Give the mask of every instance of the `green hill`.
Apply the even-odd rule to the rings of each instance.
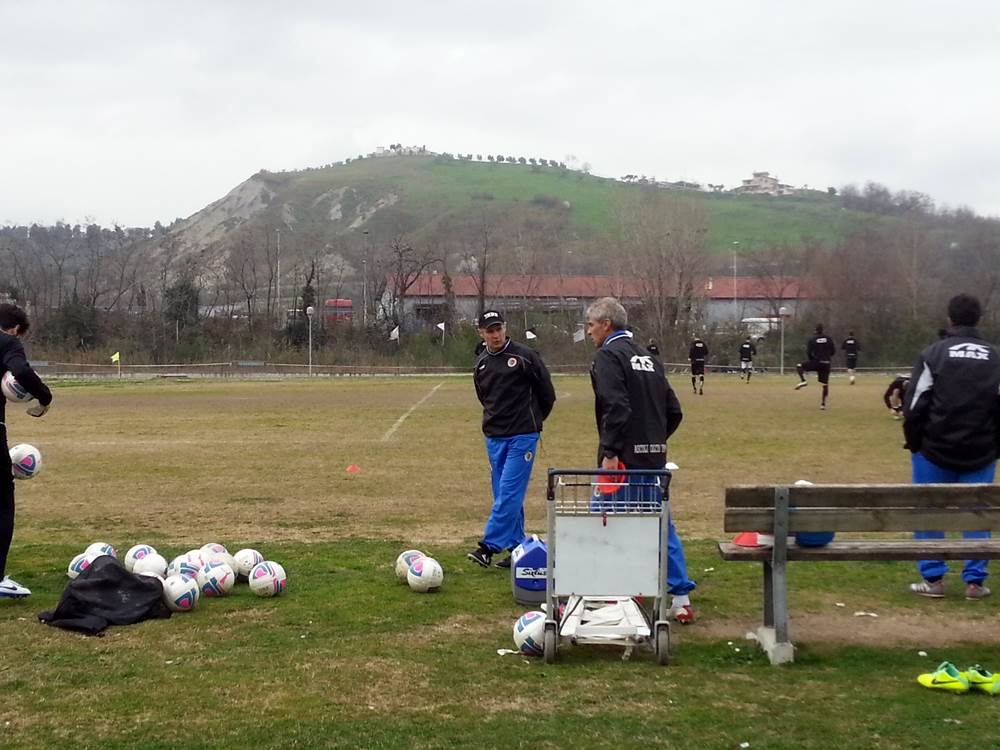
[[[293,172],[260,172],[224,198],[183,222],[180,228],[182,243],[192,249],[216,242],[249,219],[264,226],[288,226],[296,231],[307,230],[311,236],[334,236],[362,229],[417,232],[444,218],[474,214],[485,207],[506,212],[547,209],[566,212],[566,220],[575,237],[598,240],[611,229],[614,206],[627,192],[651,189],[562,168],[469,161],[429,155],[355,159],[347,163]],[[752,250],[783,243],[797,243],[808,237],[821,241],[835,241],[856,226],[863,214],[843,209],[840,200],[819,191],[779,197],[684,191],[684,195],[704,202],[709,218],[709,246],[715,250]]]

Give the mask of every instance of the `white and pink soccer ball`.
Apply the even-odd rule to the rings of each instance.
[[[439,563],[433,558],[424,556],[416,559],[411,563],[407,575],[407,582],[412,590],[421,593],[437,592],[443,582],[443,570]]]
[[[133,572],[134,567],[137,561],[149,555],[157,554],[156,549],[150,545],[144,544],[137,544],[128,549],[124,556],[123,563],[124,568],[129,572]]]
[[[9,454],[12,466],[13,479],[32,479],[42,470],[42,457],[40,451],[32,445],[25,443],[19,443],[9,449]]]
[[[103,542],[95,542],[87,546],[85,550],[86,553],[92,553],[98,555],[108,555],[116,558],[117,554],[116,549],[110,544]]]
[[[162,579],[166,577],[167,571],[167,562],[163,556],[158,553],[152,552],[135,561],[131,572],[136,575],[152,575]]]
[[[10,371],[4,373],[0,381],[0,390],[7,401],[15,403],[26,403],[34,398],[16,379]]]
[[[257,550],[250,548],[246,548],[238,551],[233,557],[235,561],[237,577],[242,580],[247,580],[252,569],[259,563],[264,561],[263,555]]]
[[[410,549],[400,553],[395,562],[395,572],[399,582],[407,582],[407,575],[411,564],[417,559],[425,556],[423,552],[414,549]]]
[[[202,595],[209,597],[220,597],[228,595],[235,584],[235,573],[229,565],[223,562],[212,561],[206,563],[198,572],[196,580]]]
[[[85,552],[77,555],[72,559],[67,568],[67,576],[71,579],[75,579],[82,573],[89,568],[95,559],[101,555]]]
[[[184,612],[193,610],[196,606],[200,597],[198,582],[193,578],[177,575],[167,576],[163,583],[163,599],[168,608],[175,612]]]
[[[279,596],[285,590],[287,583],[287,577],[283,566],[273,561],[262,561],[253,567],[249,574],[249,585],[252,592],[258,596],[265,597]]]

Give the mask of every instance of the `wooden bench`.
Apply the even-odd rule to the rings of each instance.
[[[774,665],[793,661],[793,646],[789,638],[786,563],[793,561],[910,561],[922,559],[1000,559],[1000,539],[965,540],[959,539],[929,540],[898,539],[836,540],[823,547],[800,547],[787,537],[796,532],[911,532],[921,530],[955,531],[1000,531],[1000,486],[988,484],[928,484],[908,485],[735,486],[726,489],[724,527],[726,533],[755,532],[775,535],[773,548],[750,548],[719,541],[718,550],[723,560],[763,563],[763,623],[757,632],[758,641]]]

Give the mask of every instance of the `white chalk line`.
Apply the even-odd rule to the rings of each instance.
[[[444,385],[443,381],[432,388],[428,393],[415,403],[403,414],[395,422],[386,432],[382,438],[382,442],[387,442],[396,431],[413,412],[426,401],[440,388]]]

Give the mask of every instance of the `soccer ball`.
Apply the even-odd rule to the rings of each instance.
[[[234,557],[227,552],[220,552],[208,553],[203,550],[202,556],[206,564],[210,562],[221,562],[226,564],[234,572],[234,576],[238,571],[238,565]]]
[[[515,645],[521,653],[535,656],[542,655],[544,647],[545,613],[538,611],[528,611],[515,621],[513,628],[513,637]]]
[[[406,550],[397,557],[395,565],[395,572],[400,582],[406,582],[409,569],[411,564],[417,559],[426,556],[420,550]]]
[[[163,583],[163,600],[169,609],[176,612],[190,611],[194,609],[200,598],[198,583],[194,579],[178,575],[170,575]]]
[[[250,548],[246,548],[238,551],[234,556],[238,578],[243,579],[248,579],[250,572],[254,566],[263,561],[263,555],[258,551]]]
[[[280,595],[286,588],[287,578],[284,568],[278,563],[271,561],[262,561],[253,567],[249,574],[249,585],[254,594],[263,597],[271,597]]]
[[[192,579],[196,579],[198,571],[203,564],[200,560],[197,564],[189,559],[188,553],[176,557],[168,564],[167,571],[168,577],[173,576],[180,576]]]
[[[137,544],[130,548],[124,556],[123,565],[128,572],[132,572],[137,561],[151,554],[157,554],[157,551],[152,546],[144,544]]]
[[[112,545],[102,542],[94,542],[87,547],[85,551],[87,553],[93,553],[97,555],[109,555],[113,557],[118,557],[115,549]]]
[[[42,467],[42,457],[38,449],[28,443],[22,443],[12,446],[9,451],[14,479],[31,479],[39,473]]]
[[[100,555],[85,552],[75,556],[69,564],[67,570],[67,576],[71,579],[75,579],[83,572],[88,569],[94,560]]]
[[[212,554],[220,554],[218,553],[228,554],[228,550],[224,545],[217,543],[209,543],[202,546],[200,550],[205,557],[206,561],[208,560],[208,556]]]
[[[196,580],[201,593],[208,597],[219,597],[226,596],[232,589],[235,583],[235,574],[230,566],[224,562],[212,561],[206,563],[198,572]]]
[[[165,577],[167,570],[167,563],[164,557],[154,551],[134,561],[131,572],[136,575],[145,574],[153,574],[161,578]]]
[[[433,592],[439,589],[443,581],[443,570],[438,562],[433,558],[425,556],[415,559],[409,568],[407,575],[407,582],[412,590],[422,593]]]
[[[8,401],[16,403],[23,403],[31,400],[34,398],[16,379],[8,370],[0,379],[0,390]]]

